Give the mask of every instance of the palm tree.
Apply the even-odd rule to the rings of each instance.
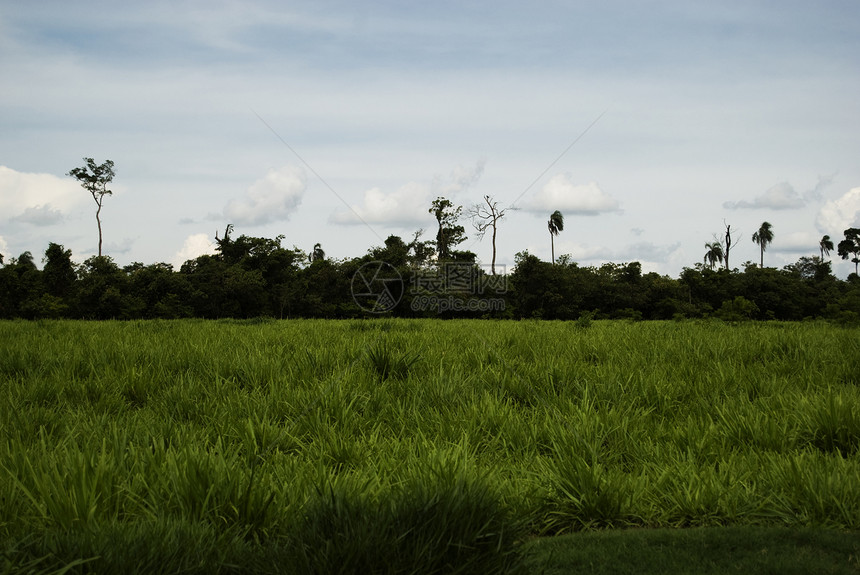
[[[552,213],[548,222],[548,227],[551,237],[552,260],[553,264],[555,263],[554,256],[554,237],[558,235],[564,228],[564,219],[563,214],[557,210]]]
[[[723,251],[722,244],[717,241],[704,244],[708,250],[705,255],[704,261],[711,270],[719,263],[723,262]]]
[[[834,249],[834,244],[831,239],[829,235],[824,235],[819,244],[821,255],[822,262],[825,255],[829,256],[830,252]]]
[[[312,263],[316,261],[321,261],[325,259],[325,252],[321,247],[321,243],[316,243],[313,248],[313,251],[309,255],[309,261]]]
[[[763,255],[768,244],[772,243],[774,236],[770,222],[764,221],[758,231],[752,235],[752,241],[760,246],[761,258],[761,262],[760,267],[763,267]]]

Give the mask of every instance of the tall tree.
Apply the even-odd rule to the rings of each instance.
[[[427,266],[432,260],[435,250],[435,243],[431,240],[427,240],[421,241],[420,238],[424,232],[423,228],[413,232],[413,238],[407,245],[407,262],[414,268],[419,268]]]
[[[752,236],[752,241],[760,246],[760,255],[761,253],[760,267],[763,268],[763,255],[766,248],[773,240],[774,235],[772,230],[772,226],[769,222],[765,221],[761,225],[758,231],[754,232]]]
[[[704,244],[708,251],[707,251],[704,258],[705,264],[712,270],[718,263],[722,263],[724,257],[722,244],[718,241]]]
[[[462,212],[462,206],[455,207],[451,201],[443,197],[439,197],[432,202],[431,207],[428,212],[434,215],[438,225],[438,230],[436,240],[437,247],[436,249],[439,262],[450,260],[452,253],[452,248],[466,240],[465,231],[464,226],[456,224]]]
[[[820,256],[822,261],[825,256],[829,256],[831,251],[834,250],[834,245],[829,235],[824,235],[821,240],[819,244],[821,256]]]
[[[860,263],[860,228],[849,228],[844,231],[845,239],[839,242],[837,248],[837,252],[843,259],[847,259],[853,255],[851,262],[855,264],[855,274],[858,274],[858,263]]]
[[[488,228],[492,228],[492,258],[491,269],[492,275],[496,275],[495,266],[497,252],[496,248],[497,226],[498,222],[505,216],[508,208],[502,209],[498,207],[498,203],[488,195],[484,195],[484,199],[486,206],[482,204],[477,204],[468,211],[478,235],[479,240],[483,238]]]
[[[564,218],[562,213],[558,210],[555,210],[551,215],[547,223],[549,232],[551,237],[551,249],[552,263],[555,264],[554,251],[554,237],[559,235],[559,234],[564,228]]]
[[[114,162],[108,159],[102,164],[98,166],[92,158],[83,158],[87,165],[81,167],[72,169],[67,175],[74,177],[77,179],[83,188],[90,192],[97,206],[96,217],[99,235],[98,255],[102,257],[102,230],[100,218],[100,214],[105,195],[112,195],[112,191],[107,189],[107,185],[112,181],[115,176],[114,167]]]

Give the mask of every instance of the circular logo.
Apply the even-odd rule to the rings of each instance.
[[[395,308],[402,298],[404,290],[403,279],[395,267],[385,262],[374,261],[362,265],[353,276],[351,282],[351,293],[356,304],[363,310],[370,313],[385,313]]]

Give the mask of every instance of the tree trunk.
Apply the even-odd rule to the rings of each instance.
[[[494,277],[496,274],[495,268],[496,256],[496,226],[494,220],[493,225],[493,229],[492,242],[493,252],[491,268],[492,274]]]
[[[98,250],[98,256],[101,257],[102,255],[102,230],[100,221],[100,217],[101,203],[97,202],[98,206],[96,214],[97,223],[99,235]]]

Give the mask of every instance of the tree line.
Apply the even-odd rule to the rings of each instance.
[[[856,273],[860,257],[860,229],[848,228],[836,248],[828,235],[819,244],[820,256],[804,257],[782,269],[764,267],[764,252],[774,237],[772,224],[765,221],[750,239],[760,247],[760,263],[745,262],[743,272],[730,267],[731,225],[725,224],[725,236],[707,244],[703,262],[683,270],[678,279],[642,271],[640,262],[582,267],[566,255],[555,258],[554,238],[565,229],[563,213],[554,210],[547,223],[552,249],[552,262],[545,262],[525,251],[517,254],[511,274],[496,274],[496,229],[508,211],[489,196],[466,211],[442,196],[433,201],[428,211],[439,226],[434,240],[421,240],[421,229],[408,242],[394,234],[362,256],[338,260],[327,257],[319,242],[310,252],[282,247],[283,235],[272,239],[242,235],[234,237],[232,224],[227,226],[222,237],[215,233],[216,253],[186,261],[177,271],[169,263],[119,265],[103,253],[100,213],[115,172],[112,160],[99,165],[91,158],[84,158],[86,165],[69,172],[95,200],[100,252],[77,265],[70,250],[50,242],[39,270],[30,251],[5,263],[0,253],[0,318],[68,318],[103,319],[170,318],[355,318],[376,312],[403,317],[466,317],[572,319],[583,317],[646,319],[713,317],[729,320],[756,319],[799,320],[809,318],[825,318],[848,322],[860,321],[860,279]],[[480,239],[491,230],[493,257],[489,270],[478,264],[475,253],[456,248],[468,238],[460,219],[465,216],[473,225]],[[826,257],[833,250],[855,264],[855,271],[845,282],[836,278]],[[374,262],[372,280],[361,271]],[[365,283],[358,288],[363,297],[356,297],[356,277]],[[367,298],[378,300],[368,309]]]
[[[355,279],[366,264],[381,262],[402,284],[393,304],[378,311],[398,317],[443,317],[576,319],[580,317],[654,319],[715,317],[727,320],[760,319],[793,320],[824,318],[854,323],[860,320],[860,280],[856,273],[841,281],[832,274],[831,263],[814,255],[778,270],[747,262],[743,270],[712,269],[702,263],[683,270],[678,278],[643,272],[639,262],[582,267],[564,254],[553,264],[524,251],[516,255],[514,270],[494,276],[491,269],[477,264],[473,253],[449,249],[449,260],[440,263],[433,241],[422,242],[418,234],[408,242],[394,234],[362,256],[340,260],[327,257],[318,243],[310,253],[282,246],[283,235],[273,239],[233,234],[230,226],[216,240],[216,253],[186,261],[177,271],[168,263],[117,265],[109,255],[93,256],[78,264],[73,261],[71,250],[50,242],[39,269],[31,252],[26,252],[0,266],[0,319],[25,318],[135,319],[140,318],[357,318],[372,315],[356,296]],[[427,302],[430,295],[433,302],[455,297],[459,307],[415,307],[418,297]],[[453,269],[465,282],[457,285],[443,277]],[[493,306],[481,305],[491,299]]]

